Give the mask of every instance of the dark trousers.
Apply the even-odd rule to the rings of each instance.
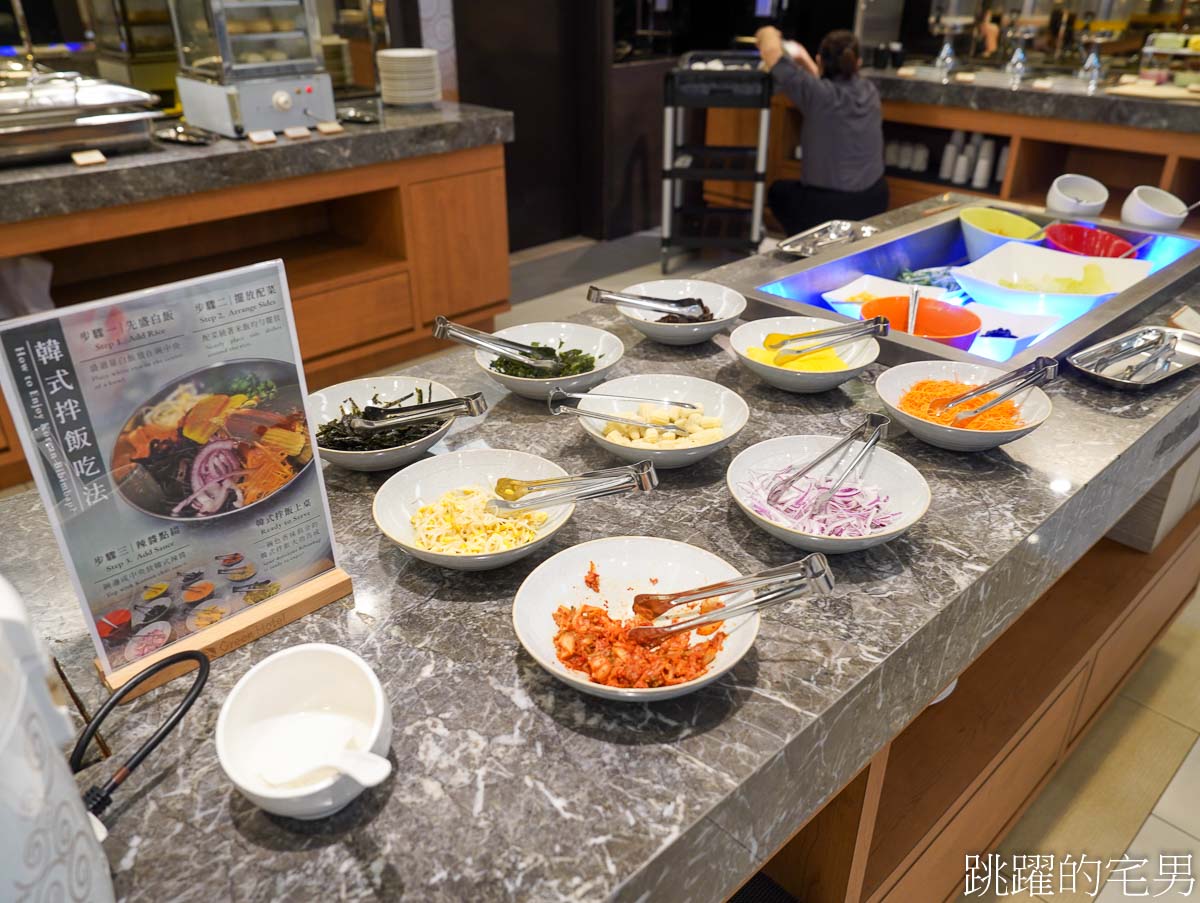
[[[809,186],[800,181],[780,180],[773,183],[768,190],[768,206],[783,227],[787,235],[793,235],[833,219],[860,220],[886,212],[888,205],[888,186],[885,178],[881,177],[875,184],[862,191],[848,192]]]

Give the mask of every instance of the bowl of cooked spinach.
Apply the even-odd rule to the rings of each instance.
[[[480,350],[475,353],[476,363],[494,380],[513,393],[526,398],[541,400],[546,398],[552,389],[559,388],[569,392],[586,390],[604,381],[609,371],[624,354],[624,345],[615,335],[599,328],[573,323],[544,322],[518,325],[497,331],[493,335],[532,346],[552,349],[561,368],[554,374]]]
[[[399,468],[419,458],[448,432],[454,420],[453,416],[443,419],[417,422],[368,436],[357,433],[349,427],[349,420],[369,405],[400,410],[412,405],[455,398],[458,393],[440,383],[403,376],[384,376],[351,380],[310,393],[308,401],[309,418],[317,432],[317,449],[321,458],[337,466],[356,471],[375,471]]]

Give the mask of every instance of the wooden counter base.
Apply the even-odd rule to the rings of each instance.
[[[768,862],[763,871],[805,903],[942,901],[954,898],[963,890],[965,856],[994,850],[1188,600],[1200,579],[1200,507],[1196,507],[1148,555],[1104,538],[1002,634],[960,675],[955,691],[942,702],[926,708]]]
[[[0,257],[40,254],[54,263],[53,298],[60,307],[274,258],[285,262],[309,388],[321,387],[435,350],[428,324],[440,313],[481,329],[491,329],[494,316],[509,309],[508,244],[503,151],[498,145],[207,192],[0,226]],[[30,478],[8,410],[0,403],[0,489]]]

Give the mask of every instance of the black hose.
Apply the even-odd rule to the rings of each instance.
[[[205,685],[210,669],[210,660],[200,651],[183,651],[172,655],[152,665],[113,693],[87,725],[76,744],[69,760],[73,774],[80,771],[86,750],[103,721],[125,696],[148,679],[165,669],[186,661],[197,662],[196,677],[184,698],[155,732],[125,763],[102,788],[94,785],[84,794],[85,805],[92,814],[98,815],[106,809],[111,802],[111,795],[178,724],[199,696]]]

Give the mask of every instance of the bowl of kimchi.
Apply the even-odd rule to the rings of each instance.
[[[513,602],[513,627],[522,646],[543,668],[560,681],[587,694],[619,701],[646,702],[682,696],[713,682],[732,669],[747,654],[759,631],[760,616],[754,612],[675,635],[653,647],[626,638],[628,627],[648,623],[635,617],[631,606],[638,593],[673,593],[739,577],[739,571],[717,555],[692,545],[663,538],[630,536],[607,538],[581,543],[554,555],[533,570],[519,588]],[[711,600],[686,611],[672,610],[671,615],[690,616]]]

